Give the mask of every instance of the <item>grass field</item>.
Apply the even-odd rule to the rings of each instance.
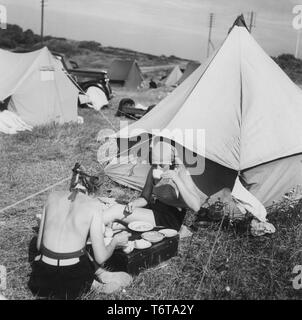
[[[295,265],[302,264],[302,230],[301,203],[295,204],[286,199],[269,213],[269,218],[277,230],[274,235],[255,238],[249,235],[247,221],[236,227],[228,225],[221,228],[218,222],[195,232],[193,237],[181,241],[178,256],[159,266],[145,271],[135,278],[133,284],[123,292],[107,295],[91,292],[82,299],[194,299],[302,299],[302,290],[294,290],[291,281],[295,275],[291,272]],[[0,209],[43,189],[70,175],[72,167],[77,160],[96,174],[102,171],[96,157],[99,145],[96,139],[99,130],[113,126],[118,129],[120,118],[114,117],[119,101],[122,97],[129,97],[142,104],[149,105],[158,102],[167,94],[167,90],[161,88],[149,91],[144,89],[138,92],[127,92],[121,89],[115,90],[116,94],[109,107],[100,113],[89,109],[82,109],[78,112],[84,117],[84,125],[52,125],[36,128],[31,132],[25,132],[10,136],[0,133],[0,191]],[[35,214],[40,212],[49,191],[38,196],[0,214],[0,265],[7,267],[7,289],[2,293],[9,299],[34,299],[27,286],[31,269],[29,260],[32,255],[32,246],[37,224]],[[100,191],[100,195],[128,199],[136,195],[133,191],[118,185],[106,178]],[[185,222],[189,225],[193,218],[193,213],[189,213]],[[67,189],[67,182],[54,189]]]

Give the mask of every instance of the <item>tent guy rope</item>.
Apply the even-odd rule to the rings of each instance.
[[[69,177],[67,177],[50,186],[49,186],[42,190],[23,199],[18,201],[15,203],[3,208],[0,210],[0,214],[7,210],[12,208],[20,204],[37,196],[38,195],[43,193],[49,190],[58,185],[62,184],[62,183],[67,181],[71,178]]]

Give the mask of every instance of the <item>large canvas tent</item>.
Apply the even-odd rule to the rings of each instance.
[[[144,79],[143,75],[140,69],[136,60],[123,60],[117,59],[112,61],[108,74],[109,79],[112,84],[118,84],[130,89],[137,89],[142,83]]]
[[[180,84],[190,76],[200,65],[200,63],[192,61],[188,63],[185,70],[182,75],[182,77],[178,80],[178,84]]]
[[[52,55],[46,47],[36,51],[27,53],[14,53],[0,49],[0,100],[2,101],[11,96],[8,106],[8,110],[16,113],[23,121],[32,126],[44,124],[54,121],[60,123],[72,121],[77,121],[77,108],[78,90],[63,71],[59,63]]]
[[[196,153],[198,157],[204,159],[204,173],[199,175],[191,175],[194,181],[206,198],[217,195],[223,199],[229,196],[237,176],[247,190],[266,206],[270,206],[275,201],[280,200],[282,196],[292,188],[302,183],[302,92],[264,51],[253,38],[246,27],[243,17],[238,17],[223,44],[210,58],[168,96],[140,120],[123,129],[116,134],[120,144],[130,139],[134,141],[142,133],[152,133],[154,129],[158,129],[158,135],[165,137],[167,129],[171,131],[178,129],[183,132],[188,128],[205,130],[205,146],[194,142],[189,144],[179,141],[177,135],[173,138],[179,151],[182,148]],[[140,190],[144,184],[150,165],[141,158],[135,165],[129,158],[122,156],[122,162],[115,159],[106,167],[106,174],[117,182]],[[149,145],[149,139],[140,140],[141,147]]]
[[[175,85],[179,81],[183,74],[179,66],[177,64],[171,71],[167,77],[165,81],[165,85],[167,86],[171,86]]]

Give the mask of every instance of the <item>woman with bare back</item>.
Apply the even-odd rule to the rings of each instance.
[[[35,259],[29,285],[34,294],[45,297],[54,297],[60,299],[73,299],[90,289],[95,277],[95,273],[106,282],[104,291],[112,291],[122,284],[126,285],[130,283],[131,277],[125,273],[119,273],[114,283],[110,277],[110,273],[97,268],[110,257],[117,246],[127,244],[129,235],[125,232],[115,235],[110,243],[106,246],[104,242],[104,226],[112,221],[112,217],[103,211],[99,200],[93,197],[101,183],[99,178],[86,174],[77,163],[73,169],[73,174],[69,191],[60,191],[54,192],[49,195],[43,210],[37,242],[37,247],[39,254]],[[90,235],[95,263],[92,262],[86,251],[86,241]],[[123,279],[118,283],[118,277]]]

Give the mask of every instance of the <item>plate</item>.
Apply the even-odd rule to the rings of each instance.
[[[150,231],[142,234],[141,236],[143,239],[148,241],[152,243],[156,243],[162,241],[164,239],[165,235],[157,231]]]
[[[158,232],[162,233],[164,236],[168,237],[172,237],[177,235],[178,234],[177,230],[173,229],[163,229]]]
[[[134,231],[140,232],[144,232],[152,230],[154,227],[153,225],[147,222],[141,221],[135,221],[128,224],[128,228]]]
[[[152,246],[152,243],[143,239],[138,239],[140,240],[135,240],[134,243],[134,247],[137,249],[144,249],[148,248]]]

